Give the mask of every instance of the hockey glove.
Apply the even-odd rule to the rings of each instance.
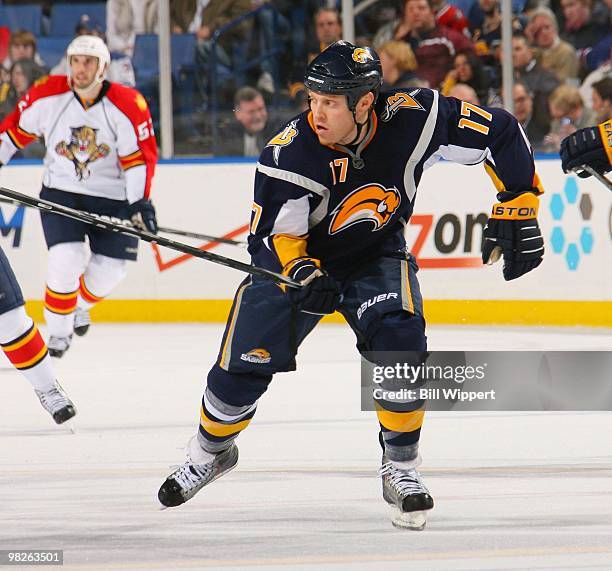
[[[157,234],[158,228],[155,209],[151,201],[146,199],[141,199],[129,205],[129,216],[134,227],[140,230],[150,232],[148,233]]]
[[[561,141],[560,153],[563,171],[567,173],[586,164],[602,175],[610,169],[612,158],[612,119],[598,126],[581,128]],[[578,177],[585,178],[592,176],[587,171],[578,172]]]
[[[482,255],[483,263],[490,265],[496,262],[503,256],[503,274],[506,281],[515,279],[532,270],[541,264],[544,251],[544,244],[537,220],[539,201],[535,191],[526,191],[518,193],[504,191],[497,194],[499,202],[493,206],[492,213],[483,232],[484,241]]]
[[[303,285],[300,289],[286,288],[293,304],[302,312],[318,315],[332,314],[340,304],[342,297],[338,282],[317,266],[316,262],[311,258],[304,258],[293,262],[287,275]]]

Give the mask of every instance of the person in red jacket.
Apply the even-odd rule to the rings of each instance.
[[[469,29],[469,22],[461,10],[457,6],[450,4],[445,0],[431,0],[431,6],[434,11],[436,24],[440,26],[445,26],[465,35],[466,37],[470,38],[471,36]]]
[[[437,89],[452,66],[453,58],[457,52],[473,52],[473,45],[469,39],[461,33],[449,28],[436,24],[435,14],[431,4],[426,0],[408,0],[405,6],[406,14],[411,30],[406,39],[410,44],[416,56],[418,65],[416,75],[428,81],[431,88]]]

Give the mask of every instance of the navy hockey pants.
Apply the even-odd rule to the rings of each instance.
[[[266,390],[274,373],[294,370],[296,353],[301,343],[322,317],[300,312],[293,307],[287,295],[275,284],[262,278],[248,277],[238,288],[226,327],[217,361],[209,373],[200,413],[199,440],[203,447],[212,453],[225,449],[249,423],[255,412],[257,401]],[[422,299],[416,275],[418,268],[413,256],[398,253],[392,256],[384,256],[362,265],[351,274],[340,279],[344,297],[340,310],[355,334],[359,351],[426,351],[425,322],[423,316]],[[377,413],[388,458],[398,461],[413,461],[418,453],[418,442],[424,413],[422,409],[402,411],[385,409],[384,403],[377,402]]]

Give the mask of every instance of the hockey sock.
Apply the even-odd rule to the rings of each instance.
[[[209,453],[217,453],[228,448],[241,432],[248,426],[256,411],[257,402],[247,406],[233,406],[221,401],[207,386],[202,399],[198,439],[201,446]]]
[[[73,313],[77,305],[78,290],[62,293],[53,290],[47,285],[45,296],[44,311],[44,315],[50,335],[61,337],[66,337],[72,334],[74,317]]]
[[[0,315],[0,344],[4,353],[17,370],[21,371],[34,388],[41,391],[47,391],[54,387],[55,381],[55,374],[47,351],[47,347],[37,327],[22,306]]]
[[[126,262],[123,260],[112,258],[98,254],[92,254],[90,261],[84,274],[80,277],[79,284],[79,292],[78,307],[85,310],[88,310],[105,297],[123,280],[126,274]]]

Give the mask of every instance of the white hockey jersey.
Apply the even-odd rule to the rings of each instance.
[[[0,163],[7,164],[15,152],[40,137],[44,138],[46,148],[43,183],[46,187],[75,193],[133,202],[149,196],[151,182],[157,160],[157,147],[150,114],[145,98],[135,89],[104,81],[101,93],[91,105],[86,106],[69,87],[66,76],[48,76],[35,84],[19,101],[13,113],[5,118],[0,125]]]

